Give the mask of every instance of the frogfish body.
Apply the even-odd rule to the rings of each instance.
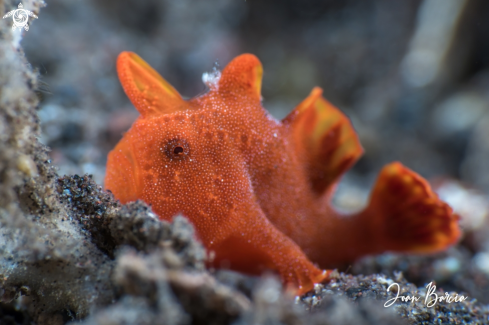
[[[254,55],[244,54],[231,61],[221,73],[208,80],[209,92],[185,101],[176,90],[135,53],[124,52],[118,57],[117,70],[124,90],[141,115],[108,156],[105,186],[123,203],[138,200],[148,203],[161,219],[170,220],[180,212],[194,223],[198,237],[208,250],[216,253],[212,264],[218,267],[224,264],[231,269],[254,274],[270,269],[277,272],[285,283],[303,294],[317,283],[327,280],[332,266],[351,262],[364,255],[381,253],[386,251],[427,253],[442,250],[457,241],[460,235],[457,218],[449,206],[440,200],[423,178],[396,161],[383,168],[372,191],[368,206],[362,211],[353,215],[341,215],[330,204],[332,193],[342,174],[355,163],[363,151],[356,134],[348,118],[323,98],[321,89],[317,88],[282,121],[277,121],[264,110],[261,104],[262,65]]]

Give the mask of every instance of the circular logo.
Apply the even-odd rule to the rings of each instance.
[[[38,18],[34,13],[28,10],[24,9],[22,3],[18,4],[18,9],[13,10],[4,15],[3,18],[4,19],[12,16],[13,20],[13,24],[12,28],[14,31],[17,27],[20,29],[24,28],[26,31],[29,30],[28,21],[28,17]]]
[[[28,20],[28,13],[23,9],[18,9],[14,11],[13,18],[13,22],[15,26],[20,28],[24,27],[27,24]]]

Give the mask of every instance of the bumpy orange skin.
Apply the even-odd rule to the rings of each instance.
[[[260,95],[262,68],[256,56],[244,54],[231,62],[206,94],[186,101],[160,76],[135,54],[124,51],[118,59],[118,72],[125,91],[141,114],[116,147],[109,153],[105,186],[123,203],[140,199],[148,203],[161,219],[170,220],[178,213],[185,215],[194,223],[198,236],[207,249],[215,252],[215,265],[255,274],[269,268],[279,273],[284,282],[304,293],[328,277],[329,272],[317,268],[311,261],[324,268],[351,261],[365,254],[379,253],[387,250],[429,252],[443,249],[457,240],[460,234],[456,217],[448,206],[439,200],[422,178],[398,163],[391,164],[382,171],[373,193],[370,206],[354,216],[341,216],[329,206],[329,199],[337,179],[362,155],[362,149],[348,119],[342,113],[321,97],[321,91],[318,87],[282,122],[275,120],[262,108]]]

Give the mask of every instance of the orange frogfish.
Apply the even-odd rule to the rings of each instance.
[[[105,186],[122,203],[141,200],[149,204],[160,219],[170,220],[180,212],[193,222],[198,236],[208,250],[216,253],[212,264],[217,267],[224,264],[231,269],[253,274],[268,270],[276,271],[285,283],[301,294],[313,288],[314,284],[327,280],[331,271],[323,270],[339,264],[351,262],[364,255],[381,253],[386,251],[426,253],[439,251],[456,242],[460,236],[457,216],[448,205],[440,200],[424,179],[398,162],[391,163],[383,168],[372,191],[368,205],[362,212],[343,216],[330,205],[332,194],[342,174],[352,166],[364,151],[348,118],[322,97],[322,89],[316,88],[282,121],[275,120],[261,105],[262,64],[253,54],[243,54],[231,61],[220,74],[217,70],[207,81],[209,92],[185,101],[178,92],[142,59],[134,53],[122,52],[117,61],[117,71],[125,92],[141,115],[108,156]]]

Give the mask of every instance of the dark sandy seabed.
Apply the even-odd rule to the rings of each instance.
[[[23,324],[53,325],[70,323],[107,325],[128,324],[489,324],[489,276],[481,270],[474,258],[478,254],[484,254],[483,242],[488,236],[487,225],[468,233],[460,245],[434,256],[403,256],[390,254],[361,260],[326,284],[316,286],[314,290],[301,297],[288,296],[275,276],[251,277],[228,271],[205,270],[206,251],[193,237],[193,227],[184,217],[176,217],[172,223],[159,221],[148,206],[141,202],[121,205],[88,175],[59,176],[48,157],[48,148],[39,142],[40,127],[37,115],[39,81],[26,59],[23,50],[13,39],[9,22],[0,21],[0,324],[4,325]],[[385,302],[396,295],[396,290],[386,291],[392,282],[399,283],[403,295],[424,296],[426,284],[433,281],[437,284],[437,294],[454,293],[470,297],[461,303],[439,303],[432,307],[426,307],[423,299],[416,303],[399,302],[388,308],[383,307]],[[34,2],[35,11],[39,9],[39,3]],[[9,1],[5,7],[14,8]]]

